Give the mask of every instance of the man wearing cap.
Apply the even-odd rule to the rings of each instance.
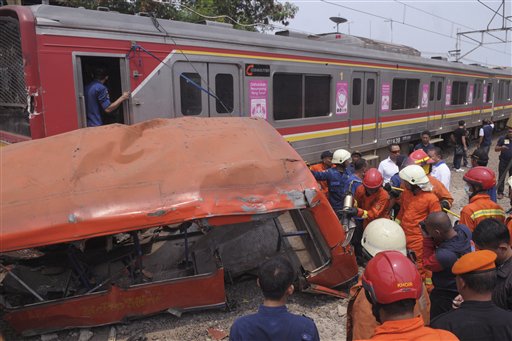
[[[400,146],[397,144],[392,144],[388,146],[389,153],[389,157],[379,163],[378,170],[383,176],[384,184],[388,183],[393,175],[399,172],[399,167],[396,163],[397,158],[400,154]]]
[[[473,239],[477,247],[482,250],[489,250],[496,253],[497,284],[493,292],[492,300],[497,306],[506,310],[512,311],[512,248],[510,244],[511,240],[509,230],[500,222],[495,219],[486,219],[477,225],[473,235]]]
[[[321,162],[313,165],[310,168],[310,170],[318,172],[322,172],[327,170],[332,167],[332,158],[333,154],[329,151],[324,151],[321,155]],[[327,197],[328,195],[328,186],[327,181],[318,181],[319,185],[320,183],[321,190]]]
[[[459,292],[464,300],[461,304],[460,308],[440,315],[430,323],[432,327],[444,329],[453,333],[461,340],[512,340],[512,311],[508,311],[498,307],[491,300],[496,283],[496,269],[495,264],[496,254],[488,249],[465,254],[454,264],[452,271],[456,276],[456,284]]]
[[[487,167],[489,158],[488,157],[488,153],[485,153],[484,149],[478,148],[472,153],[471,158],[471,167],[475,167],[480,166]],[[493,187],[488,190],[487,189],[487,193],[493,202],[497,202],[497,190],[495,184]]]
[[[451,271],[452,265],[463,255],[472,251],[471,239],[472,235],[470,230],[466,226],[458,224],[453,227],[450,219],[446,213],[442,212],[435,212],[430,214],[424,222],[423,261],[425,268],[432,271],[432,277],[434,288],[430,295],[431,302],[430,319],[433,319],[440,314],[451,310],[453,300],[458,294],[454,276]]]

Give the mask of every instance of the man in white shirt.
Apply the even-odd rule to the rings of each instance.
[[[442,160],[442,150],[438,147],[434,147],[433,149],[429,150],[428,155],[435,162],[432,165],[431,175],[440,181],[445,186],[447,190],[450,190],[451,173],[449,168],[446,164],[444,160]]]
[[[393,175],[399,172],[399,168],[396,162],[397,158],[400,154],[400,146],[397,144],[392,144],[388,146],[389,153],[390,153],[388,158],[380,162],[378,170],[383,176],[384,184],[388,183]]]

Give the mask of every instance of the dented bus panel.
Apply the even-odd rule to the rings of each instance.
[[[223,306],[225,302],[224,277],[234,278],[254,269],[265,259],[280,254],[288,257],[296,269],[300,290],[344,297],[339,287],[352,281],[357,275],[357,266],[351,248],[341,246],[346,237],[343,228],[301,157],[266,121],[246,118],[181,118],[172,120],[158,119],[131,126],[113,125],[83,129],[48,138],[11,145],[2,149],[3,185],[1,191],[2,228],[0,239],[0,299],[5,319],[17,332],[28,335],[69,328],[102,325],[166,311],[178,315],[182,312]]]

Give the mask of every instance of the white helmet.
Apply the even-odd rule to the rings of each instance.
[[[512,177],[511,175],[508,179],[508,181],[507,181],[510,187],[511,186],[512,188]]]
[[[432,186],[424,170],[421,166],[417,165],[409,165],[401,170],[399,173],[399,177],[403,180],[412,185],[416,185],[424,191],[432,191]]]
[[[351,153],[346,150],[342,149],[337,149],[333,154],[332,161],[330,161],[334,164],[343,164],[343,163],[351,158]]]
[[[405,234],[401,226],[392,220],[383,218],[379,218],[369,223],[365,230],[364,230],[361,242],[362,247],[373,257],[379,252],[393,250],[401,252],[403,255],[407,256],[406,245],[406,239]]]

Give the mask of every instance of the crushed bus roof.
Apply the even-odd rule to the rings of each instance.
[[[181,118],[177,119],[158,119],[131,126],[113,125],[83,129],[39,140],[25,142],[2,148],[1,226],[0,252],[17,250],[123,232],[164,224],[174,224],[196,219],[226,216],[245,219],[256,214],[306,207],[304,190],[317,188],[317,184],[300,156],[266,121],[247,118]]]

